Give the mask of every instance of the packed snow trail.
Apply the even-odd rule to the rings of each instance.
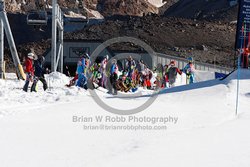
[[[144,131],[112,130],[84,130],[83,125],[97,125],[101,123],[91,122],[73,122],[71,117],[76,116],[92,117],[101,116],[117,117],[101,109],[89,95],[88,91],[64,88],[64,83],[69,79],[60,74],[56,77],[51,78],[54,88],[48,92],[24,93],[19,89],[9,89],[10,87],[15,88],[23,84],[18,81],[0,81],[1,88],[0,99],[0,111],[5,110],[0,119],[0,158],[1,166],[8,167],[42,167],[46,166],[65,167],[69,166],[80,167],[84,166],[88,167],[137,166],[156,166],[163,167],[167,166],[178,167],[186,166],[209,167],[219,166],[224,167],[232,167],[237,166],[246,167],[250,166],[250,134],[248,133],[250,125],[250,109],[249,105],[250,95],[250,72],[246,70],[241,70],[239,115],[235,118],[236,80],[236,72],[222,81],[218,80],[208,81],[186,86],[163,90],[153,105],[144,111],[135,115],[137,117],[178,117],[177,123],[167,122],[167,130]],[[130,108],[145,100],[143,97],[132,99],[107,98],[104,92],[98,91],[98,95],[108,103],[120,108]],[[122,125],[133,124],[148,125],[149,123],[108,122],[100,124],[115,125]],[[8,114],[10,110],[13,114]]]

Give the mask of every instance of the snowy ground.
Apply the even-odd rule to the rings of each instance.
[[[250,125],[250,108],[249,104],[250,96],[250,71],[241,69],[239,115],[235,117],[236,84],[237,71],[223,81],[217,80],[206,81],[191,85],[162,90],[154,103],[146,110],[133,116],[137,118],[170,118],[178,118],[178,122],[170,121],[165,124],[161,122],[153,124],[149,122],[128,122],[129,116],[122,116],[127,120],[123,122],[114,122],[104,121],[100,123],[96,122],[73,122],[73,116],[94,118],[98,116],[111,117],[115,119],[122,118],[105,111],[95,103],[89,92],[75,88],[69,89],[63,86],[70,79],[61,74],[55,74],[48,77],[51,89],[46,92],[40,91],[36,93],[24,93],[21,89],[23,83],[14,79],[4,81],[0,79],[0,161],[2,167],[18,167],[22,166],[29,167],[88,167],[139,166],[180,167],[184,166],[193,167],[212,167],[216,166],[225,167],[250,167],[250,134],[248,133]],[[105,102],[115,107],[125,109],[133,108],[144,102],[148,97],[126,99],[114,98],[100,90],[96,93]],[[86,126],[93,126],[102,127],[120,125],[125,126],[129,125],[167,127],[165,130],[86,130]],[[145,95],[150,93],[149,91],[139,90]],[[179,78],[178,82],[183,83],[185,78]]]
[[[148,0],[148,2],[155,6],[159,8],[160,7],[164,5],[166,3],[162,3],[162,0]]]

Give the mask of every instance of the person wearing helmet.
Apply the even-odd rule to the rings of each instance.
[[[82,87],[86,89],[87,89],[87,79],[86,75],[87,71],[90,67],[90,61],[88,53],[84,53],[77,63],[77,67],[76,74],[73,79],[70,80],[69,84],[64,85],[68,87],[75,86]],[[78,72],[84,75],[81,75],[81,76],[79,81],[79,77]],[[81,83],[80,79],[81,81],[82,79],[82,82],[85,77],[86,81]],[[85,83],[85,85],[82,85],[82,83]]]
[[[182,71],[186,74],[187,78],[186,76],[186,84],[189,84],[194,83],[195,79],[195,74],[194,76],[195,68],[193,63],[193,59],[194,58],[190,57],[186,60],[188,60],[188,64],[184,67]]]
[[[163,74],[163,78],[164,82],[163,82],[165,89],[167,87],[168,89],[169,85],[168,74],[169,65],[167,63],[165,66],[164,64],[163,71],[164,69]]]
[[[116,87],[118,76],[118,72],[119,68],[118,70],[117,60],[115,58],[112,62],[112,63],[110,71],[110,84],[112,85],[107,85],[109,90],[108,93],[115,95],[117,95],[117,87]]]
[[[176,63],[175,61],[171,61],[169,66],[170,66],[167,73],[168,77],[169,87],[174,87],[175,85],[176,80],[177,76],[177,74],[182,75],[182,73],[180,69],[176,67]]]
[[[248,69],[249,65],[249,60],[250,50],[250,46],[248,43],[248,48],[247,46],[244,50],[243,48],[243,53],[241,53],[241,67],[244,68]]]
[[[138,68],[137,68],[140,74],[143,73],[145,73],[145,70],[146,66],[143,60],[141,59],[138,64]]]
[[[101,63],[100,71],[102,76],[101,77],[101,86],[105,88],[107,87],[107,80],[106,67],[108,62],[109,56],[107,55],[105,56],[104,57],[104,58]]]
[[[164,74],[163,75],[164,71],[163,66],[160,62],[158,65],[157,63],[157,66],[155,70],[155,71],[157,74],[156,79],[156,83],[155,81],[156,85],[157,90],[159,88],[163,88],[164,84],[164,80],[165,80],[163,76]]]
[[[47,83],[44,76],[45,70],[43,66],[45,61],[45,58],[42,56],[38,57],[40,58],[35,58],[34,61],[35,73],[34,71],[35,78],[34,76],[34,81],[31,87],[31,91],[33,91],[37,92],[37,85],[38,81],[41,81],[42,82],[44,91],[48,88]]]
[[[193,62],[193,58],[191,57],[189,57],[187,58],[188,62]]]
[[[128,75],[127,71],[123,71],[121,75],[119,77],[117,81],[116,87],[117,85],[117,90],[122,91],[120,92],[125,92],[126,90],[126,92],[130,89],[126,86],[128,86],[129,80],[128,76],[126,75]]]
[[[133,73],[136,66],[136,64],[132,57],[133,56],[129,56],[127,60],[126,67],[127,72],[128,70],[128,77],[132,78],[130,77],[132,77],[132,73]]]
[[[31,52],[25,57],[25,61],[24,65],[25,64],[24,68],[26,75],[26,79],[25,83],[23,87],[23,91],[27,92],[28,91],[29,83],[33,81],[34,74],[33,61],[35,57],[35,54]]]
[[[86,59],[90,59],[90,57],[88,53],[84,53],[82,57]]]
[[[76,86],[86,89],[87,89],[87,79],[85,75],[86,63],[86,59],[84,56],[80,58],[77,64],[77,71],[78,79],[76,83]]]
[[[91,77],[90,78],[91,82],[95,83],[99,85],[101,84],[99,84],[100,82],[101,77],[100,74],[101,74],[100,71],[100,66],[102,66],[98,63],[94,63],[90,68],[90,70],[92,73]]]

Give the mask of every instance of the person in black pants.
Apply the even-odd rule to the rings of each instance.
[[[117,95],[117,89],[116,85],[118,77],[118,72],[119,68],[118,70],[117,60],[114,59],[111,66],[110,73],[110,83],[108,83],[108,87],[109,89],[108,93],[110,94]]]
[[[33,91],[37,92],[37,84],[39,80],[42,82],[44,91],[48,88],[47,83],[44,76],[44,70],[45,72],[43,65],[45,61],[45,58],[42,56],[40,56],[40,57],[34,60],[34,64],[35,72],[34,71],[35,78],[31,88],[31,91]]]

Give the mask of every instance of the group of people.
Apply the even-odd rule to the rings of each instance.
[[[143,87],[147,89],[155,89],[167,87],[174,87],[176,82],[177,74],[182,75],[182,73],[185,73],[187,77],[187,84],[194,83],[194,73],[195,69],[193,63],[193,57],[188,58],[188,64],[182,69],[176,68],[176,61],[171,61],[171,63],[164,66],[160,64],[152,71],[148,67],[143,60],[137,61],[130,56],[126,59],[124,66],[118,65],[117,59],[111,59],[111,63],[108,67],[109,56],[104,56],[102,60],[98,62],[91,63],[89,59],[89,55],[85,53],[79,60],[77,64],[76,76],[73,78],[67,86],[73,86],[73,85],[87,89],[89,88],[88,83],[92,84],[92,88],[97,87],[102,87],[108,89],[108,93],[113,94],[117,94],[117,91],[127,92],[130,91],[135,92],[139,87]],[[153,77],[155,80],[151,81]]]
[[[109,56],[107,55],[98,61],[91,63],[89,55],[86,53],[78,60],[77,64],[76,75],[70,82],[67,86],[75,86],[80,87],[86,89],[91,88],[102,87],[108,89],[108,93],[113,94],[117,94],[117,91],[127,92],[130,91],[134,92],[140,87],[147,89],[152,89],[167,88],[174,87],[176,82],[177,74],[182,75],[182,73],[186,73],[187,84],[194,83],[194,73],[195,69],[193,63],[193,58],[191,57],[188,58],[188,64],[182,69],[176,68],[176,62],[172,61],[168,64],[164,65],[160,64],[157,65],[154,70],[150,70],[143,60],[138,61],[133,59],[130,55],[125,61],[125,66],[119,65],[116,59],[111,59],[109,65]],[[41,81],[43,85],[43,89],[46,90],[48,86],[44,76],[46,72],[44,65],[45,58],[42,56],[38,56],[31,52],[26,56],[24,65],[24,69],[26,74],[26,79],[25,84],[22,89],[27,93],[30,83],[32,83],[31,88],[31,92],[37,92],[37,86],[39,81]]]
[[[46,90],[48,87],[47,83],[44,76],[45,72],[44,66],[45,58],[42,56],[38,56],[35,54],[31,52],[25,57],[24,66],[24,70],[26,74],[26,78],[25,83],[23,87],[23,91],[27,92],[29,88],[30,83],[32,83],[31,88],[31,92],[37,92],[38,81],[41,81],[43,85],[43,89]]]

